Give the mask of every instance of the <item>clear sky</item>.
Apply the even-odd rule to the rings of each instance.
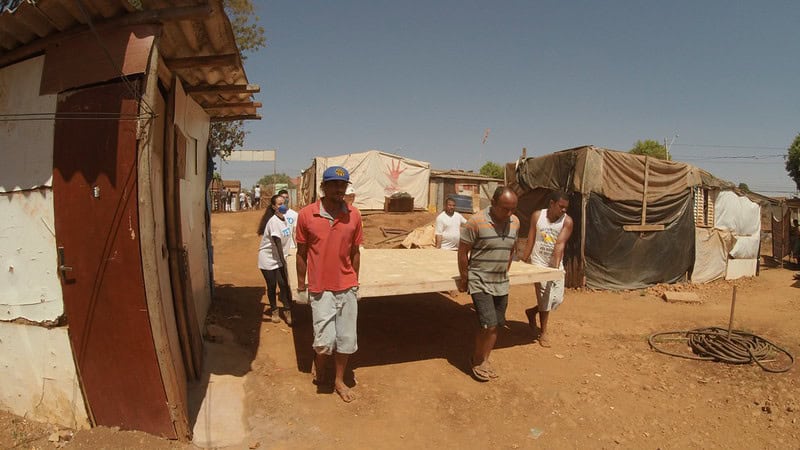
[[[796,1],[466,1],[366,1],[254,0],[269,44],[248,58],[245,64],[250,82],[261,85],[262,120],[247,122],[246,149],[277,149],[276,170],[294,176],[310,165],[313,156],[330,156],[376,149],[430,162],[435,169],[477,170],[488,160],[503,164],[518,159],[524,146],[531,157],[586,144],[628,151],[637,139],[675,140],[671,149],[674,159],[690,162],[730,181],[747,183],[753,191],[785,196],[796,190],[784,167],[782,156],[800,129],[800,3]],[[272,163],[247,164],[229,163],[222,166],[223,178],[240,178],[246,186],[274,170]],[[491,128],[487,143],[481,143],[485,128]]]

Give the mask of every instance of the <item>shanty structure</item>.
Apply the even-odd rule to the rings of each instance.
[[[762,242],[761,206],[732,189],[712,189],[709,195],[697,195],[706,191],[707,186],[702,186],[695,191],[695,204],[702,204],[705,196],[707,202],[712,204],[714,208],[705,208],[709,212],[706,222],[696,222],[695,237],[695,259],[691,273],[691,281],[695,283],[703,283],[722,278],[730,279],[756,275]]]
[[[782,264],[785,258],[790,257],[792,253],[793,231],[793,221],[798,219],[800,207],[800,200],[796,198],[775,198],[752,192],[746,192],[747,197],[761,206],[761,227],[762,231],[761,254],[766,257],[770,257],[777,263]]]
[[[800,219],[800,199],[796,198],[785,198],[781,199],[777,199],[778,205],[772,204],[770,208],[772,215],[773,257],[777,261],[782,263],[784,258],[792,256],[793,233],[794,221]]]
[[[386,198],[403,191],[413,197],[413,209],[426,209],[428,205],[428,195],[430,172],[430,164],[377,150],[370,150],[365,152],[326,157],[315,157],[310,167],[303,171],[298,198],[302,205],[307,205],[317,200],[321,195],[320,186],[325,169],[332,166],[343,166],[350,172],[350,179],[355,192],[354,206],[361,210],[383,210]]]
[[[534,210],[547,208],[547,196],[556,189],[570,194],[569,215],[574,219],[574,230],[565,252],[566,284],[572,287],[584,286],[603,289],[635,289],[658,283],[672,283],[688,279],[697,268],[696,256],[704,256],[715,262],[715,269],[703,274],[707,281],[727,274],[736,240],[744,242],[736,249],[747,247],[737,258],[748,259],[747,268],[737,267],[737,274],[754,274],[758,252],[752,254],[752,238],[758,239],[760,228],[752,225],[760,223],[758,206],[743,208],[725,194],[719,199],[720,192],[728,192],[732,186],[688,164],[604,149],[592,146],[583,146],[533,158],[524,157],[506,167],[506,182],[520,194],[518,214],[522,224],[522,237],[527,238],[530,216]],[[708,230],[728,233],[730,239],[714,247],[714,251],[694,242],[703,234]]]
[[[158,0],[0,0],[0,8],[0,194],[0,364],[0,408],[28,418],[76,428],[101,425],[140,430],[170,438],[190,437],[186,383],[198,376],[202,361],[202,328],[210,303],[209,225],[206,192],[210,181],[207,148],[210,122],[258,118],[252,95],[259,87],[249,85],[231,27],[220,0],[174,2]]]
[[[210,184],[209,190],[210,204],[211,211],[227,211],[226,206],[238,205],[238,196],[242,189],[240,180],[229,180],[213,179]]]
[[[430,180],[428,209],[432,212],[443,211],[446,199],[458,195],[457,199],[468,197],[472,202],[472,208],[468,212],[473,212],[489,206],[495,189],[504,183],[503,179],[494,178],[477,173],[460,170],[432,170],[430,174]]]

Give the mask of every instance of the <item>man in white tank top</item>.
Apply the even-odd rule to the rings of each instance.
[[[566,243],[570,237],[573,229],[573,220],[566,213],[569,203],[569,198],[567,194],[556,190],[549,197],[549,207],[545,209],[534,211],[531,217],[527,243],[521,259],[537,266],[563,269],[563,259]],[[549,311],[556,309],[563,301],[564,289],[564,282],[561,280],[542,283],[535,283],[535,290],[537,298],[537,307],[531,308],[525,311],[531,327],[536,330],[536,313],[540,318],[540,332],[538,340],[541,346],[550,347],[548,328]]]

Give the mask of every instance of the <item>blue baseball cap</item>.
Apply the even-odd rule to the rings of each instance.
[[[324,171],[323,176],[323,183],[330,181],[345,181],[349,183],[349,173],[344,167],[338,166],[331,166]]]

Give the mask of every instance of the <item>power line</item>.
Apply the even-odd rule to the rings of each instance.
[[[771,193],[790,194],[794,194],[798,192],[797,190],[788,191],[786,190],[777,190],[765,189],[761,189],[757,187],[750,187],[751,191],[754,191],[758,193]]]
[[[762,146],[750,146],[730,145],[708,144],[693,144],[679,143],[675,143],[671,145],[678,146],[687,147],[710,148],[720,148],[743,149],[755,149],[778,150],[786,150],[786,147]]]
[[[731,155],[709,156],[691,157],[680,158],[681,160],[688,161],[695,161],[718,160],[757,160],[762,159],[781,158],[785,158],[786,155],[782,154],[774,154],[772,155]]]

